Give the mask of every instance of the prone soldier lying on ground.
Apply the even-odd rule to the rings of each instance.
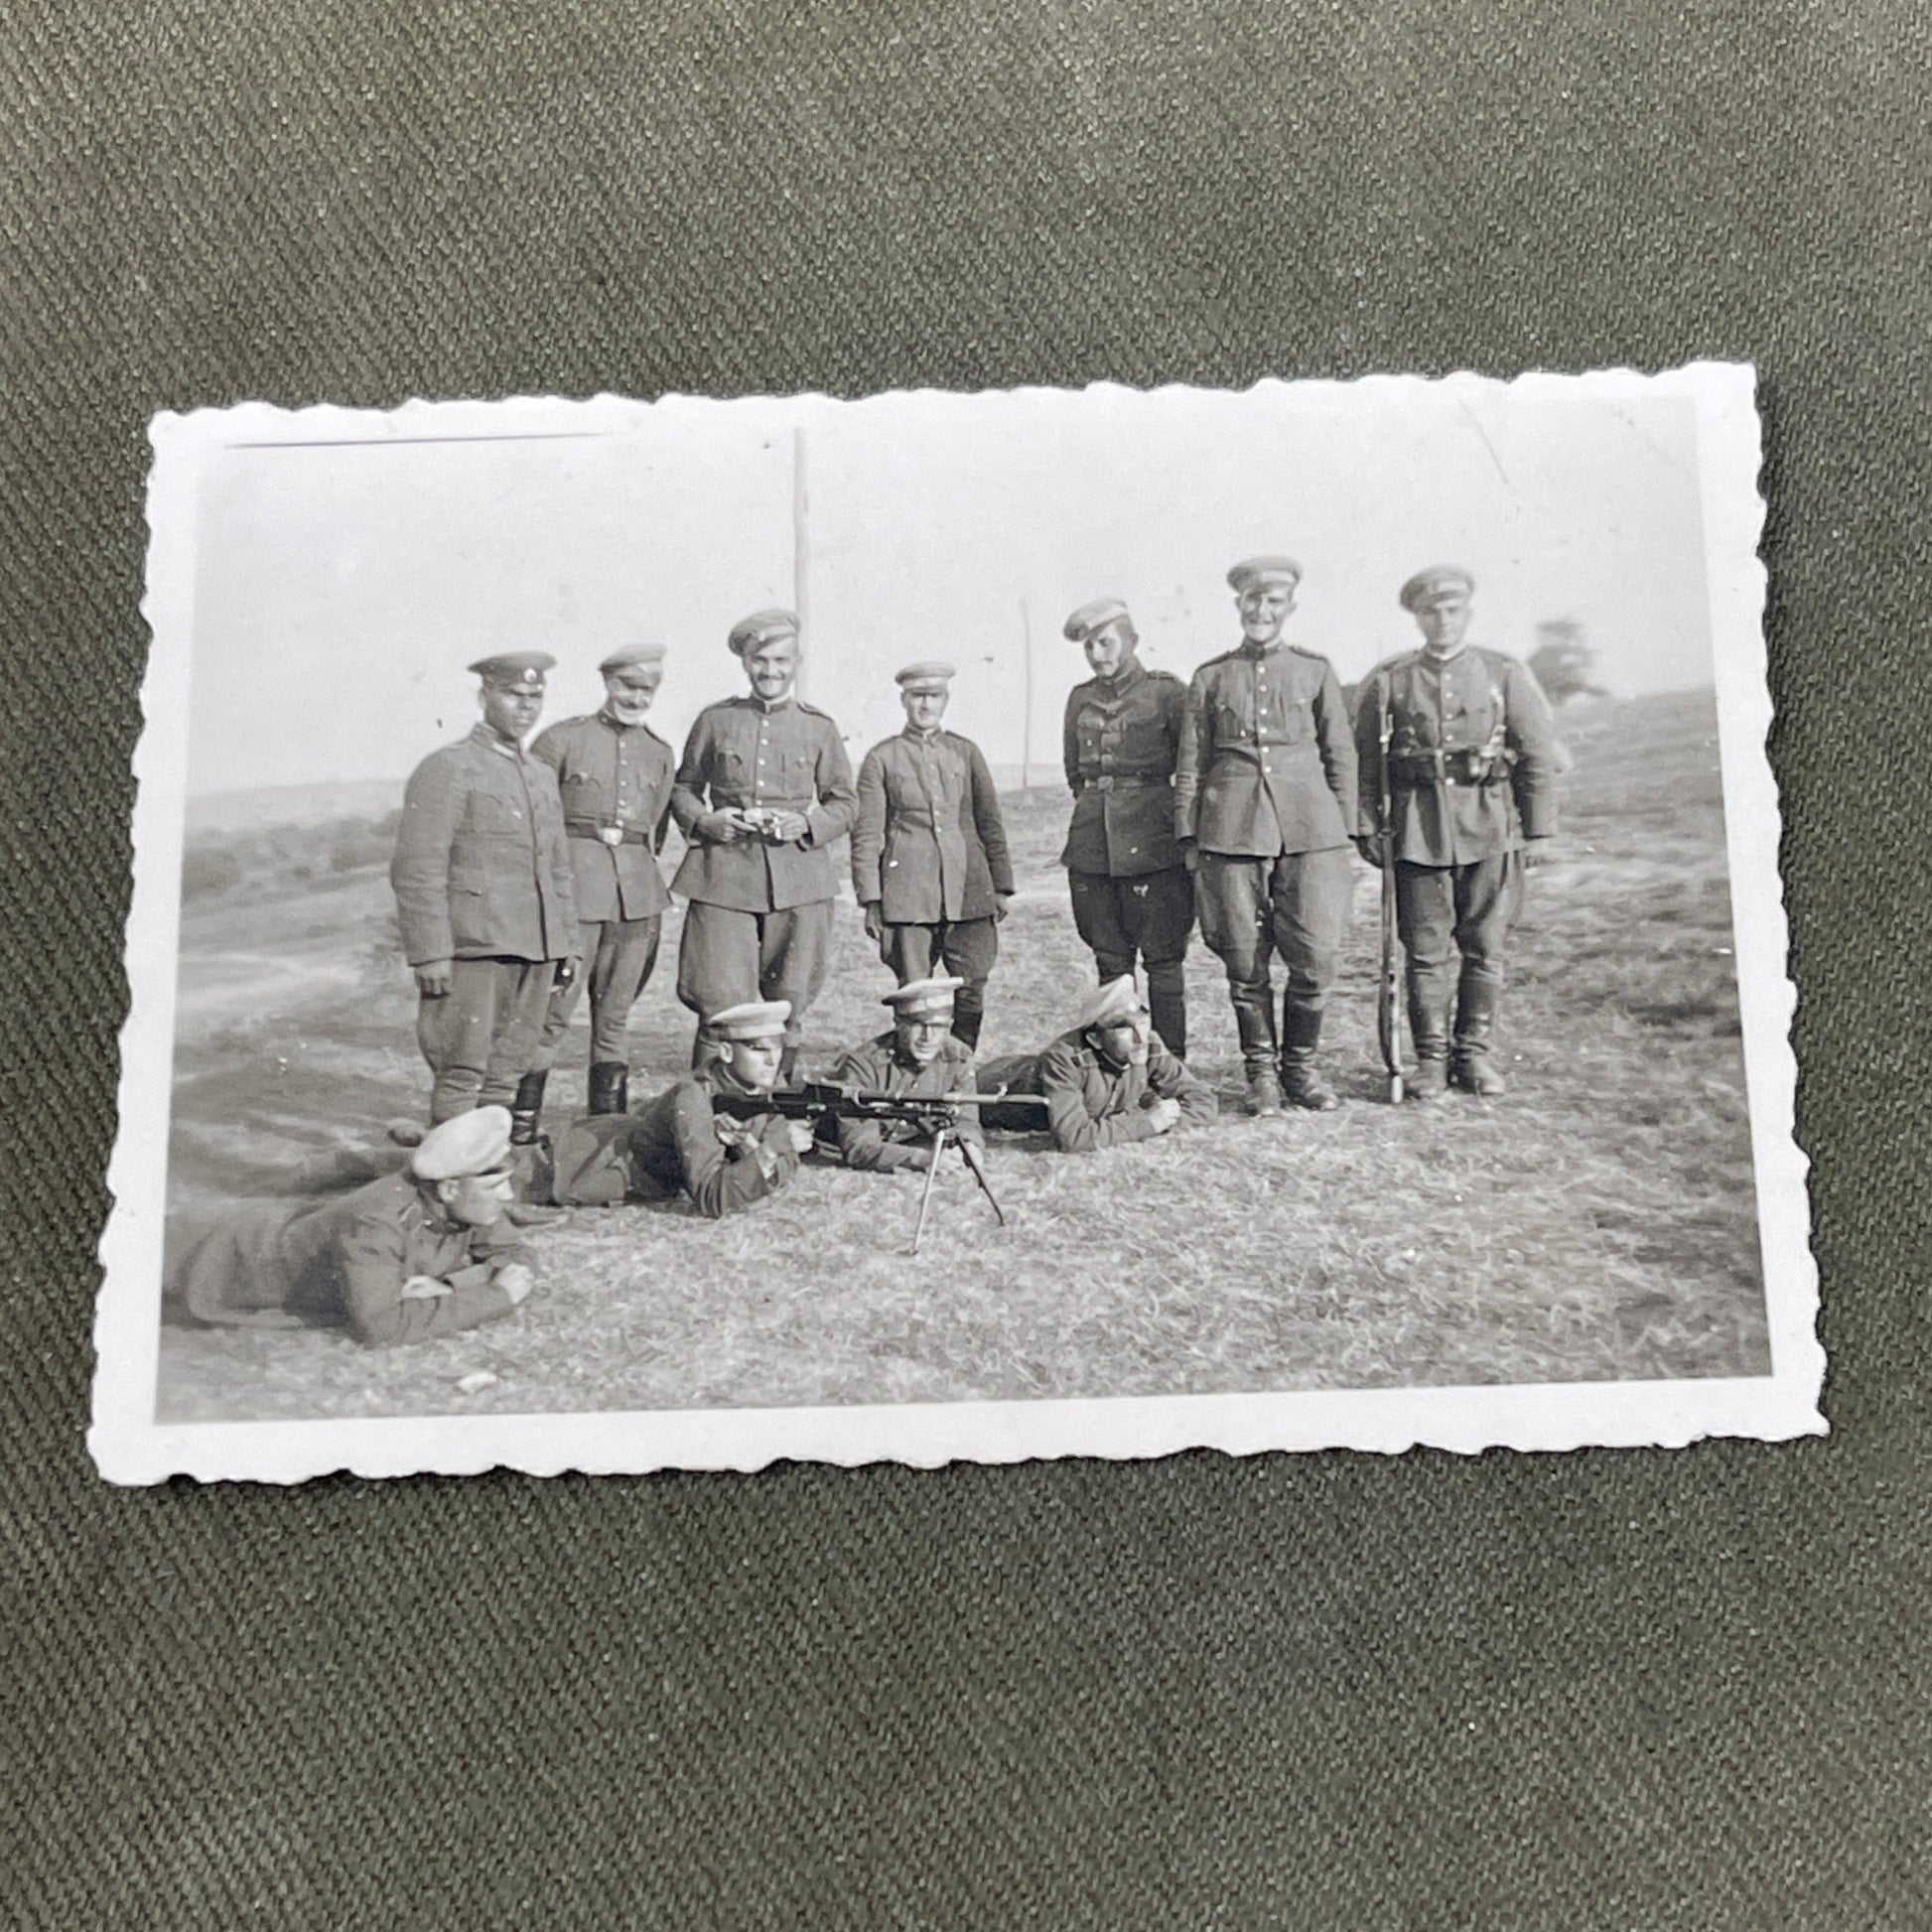
[[[781,1062],[790,1007],[779,1001],[744,1003],[707,1016],[699,1034],[705,1064],[628,1115],[588,1115],[565,1130],[556,1143],[550,1195],[559,1206],[660,1201],[686,1194],[700,1214],[718,1219],[786,1185],[813,1140],[811,1126],[787,1120],[768,1104]],[[742,1103],[742,1118],[716,1109],[720,1100]]]
[[[882,998],[895,1014],[893,1028],[849,1049],[832,1069],[833,1084],[891,1096],[938,1097],[975,1093],[971,1049],[951,1034],[956,991],[964,982],[953,976],[932,976],[907,983]],[[914,1119],[890,1119],[857,1112],[825,1115],[819,1132],[834,1139],[847,1167],[868,1172],[926,1171],[931,1165],[935,1125]],[[961,1112],[953,1132],[978,1147],[984,1139],[970,1112]]]
[[[509,1313],[534,1286],[532,1250],[501,1231],[510,1194],[510,1118],[507,1109],[491,1105],[462,1113],[430,1130],[412,1152],[405,1169],[334,1198],[295,1205],[275,1201],[246,1204],[202,1235],[168,1271],[163,1302],[171,1316],[194,1323],[266,1327],[345,1325],[364,1344],[391,1344],[449,1334]]]
[[[1054,1144],[1061,1152],[1089,1152],[1138,1142],[1212,1120],[1217,1112],[1216,1096],[1162,1043],[1131,976],[1108,981],[1088,1002],[1075,1026],[1036,1055],[1012,1055],[991,1061],[980,1069],[977,1081],[982,1094],[1043,1095]],[[1019,1107],[997,1102],[982,1109],[981,1120],[986,1127],[1025,1128],[1037,1125],[1037,1117]]]

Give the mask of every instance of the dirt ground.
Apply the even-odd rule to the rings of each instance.
[[[1768,1370],[1712,698],[1701,692],[1591,705],[1566,715],[1565,829],[1552,863],[1532,872],[1504,1018],[1509,1098],[1425,1109],[1382,1105],[1373,1028],[1375,882],[1362,870],[1345,971],[1332,1006],[1328,1059],[1348,1104],[1336,1115],[1255,1123],[1238,1114],[1239,1067],[1220,966],[1196,941],[1189,965],[1192,1064],[1224,1093],[1224,1119],[1211,1129],[1091,1158],[1055,1157],[1037,1137],[996,1138],[990,1166],[1011,1224],[999,1231],[963,1170],[943,1175],[924,1252],[908,1260],[915,1185],[809,1165],[784,1194],[721,1224],[674,1207],[581,1210],[539,1235],[543,1286],[503,1324],[383,1353],[330,1332],[165,1332],[157,1410],[161,1421],[921,1401],[1721,1376]],[[383,868],[361,863],[287,884],[261,876],[191,903],[184,918],[170,1210],[201,1214],[244,1195],[315,1192],[364,1176],[381,1120],[422,1111],[427,1089]],[[1062,1029],[1091,980],[1055,862],[1067,801],[1057,786],[1007,797],[1021,886],[991,995],[984,1053],[1035,1046]],[[808,1063],[881,1027],[887,976],[845,906],[835,980],[809,1022]],[[691,1020],[672,997],[675,913],[659,974],[633,1017],[633,1096],[654,1092],[687,1064]],[[551,1084],[558,1119],[582,1098],[582,1017],[577,1049]],[[497,1379],[473,1397],[456,1385],[477,1368]]]

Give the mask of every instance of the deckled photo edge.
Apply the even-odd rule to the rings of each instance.
[[[1007,1461],[1067,1454],[1132,1457],[1205,1447],[1237,1454],[1334,1446],[1395,1452],[1418,1445],[1459,1450],[1684,1444],[1715,1434],[1779,1439],[1824,1432],[1817,1402],[1824,1372],[1804,1156],[1797,1144],[1787,929],[1777,863],[1780,805],[1765,746],[1772,715],[1762,629],[1760,440],[1752,370],[1736,363],[1698,363],[1650,377],[1627,369],[1519,376],[1371,376],[1321,389],[1392,385],[1560,386],[1594,394],[1681,388],[1696,398],[1736,951],[1772,1359],[1771,1376],[1652,1385],[1637,1383],[918,1405],[869,1409],[546,1414],[163,1426],[152,1420],[181,855],[196,532],[194,482],[203,455],[247,427],[280,442],[293,427],[335,429],[359,442],[378,420],[481,432],[510,414],[523,430],[555,420],[614,434],[664,406],[845,409],[841,398],[516,399],[505,403],[412,401],[391,412],[248,404],[156,418],[148,503],[151,540],[144,612],[153,635],[136,759],[135,882],[127,954],[131,1004],[122,1036],[121,1117],[109,1173],[113,1201],[100,1249],[104,1275],[95,1323],[97,1366],[90,1448],[109,1480],[148,1484],[173,1474],[292,1482],[345,1467],[366,1473],[586,1470],[621,1474],[676,1466],[751,1469],[778,1460]],[[1009,396],[1188,395],[1186,384],[1140,392],[1101,382],[1084,391],[1021,390]],[[902,391],[854,401],[971,400],[936,391]]]

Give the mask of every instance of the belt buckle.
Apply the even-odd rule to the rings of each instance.
[[[606,825],[600,827],[597,835],[600,841],[610,847],[616,847],[621,844],[624,834],[623,827],[620,825]]]
[[[1115,788],[1115,777],[1111,774],[1103,774],[1094,780],[1095,789],[1105,792],[1110,791]]]

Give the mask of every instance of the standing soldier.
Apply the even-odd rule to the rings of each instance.
[[[509,1105],[535,1061],[547,1004],[556,981],[576,972],[581,941],[559,793],[552,767],[526,754],[522,742],[539,717],[551,656],[536,650],[487,656],[469,667],[480,677],[483,718],[466,739],[429,755],[408,781],[391,872],[403,947],[419,988],[418,1041],[434,1076],[430,1117],[437,1124],[483,1104]],[[536,1119],[513,1111],[512,1142],[526,1146],[535,1139]]]
[[[1364,788],[1357,844],[1366,861],[1380,867],[1383,838],[1392,834],[1399,931],[1407,956],[1407,997],[1418,1067],[1408,1091],[1418,1100],[1440,1100],[1449,1081],[1478,1096],[1500,1096],[1505,1082],[1491,1061],[1496,1007],[1505,976],[1504,947],[1522,896],[1523,844],[1555,834],[1555,734],[1546,699],[1527,667],[1503,653],[1466,643],[1475,581],[1460,567],[1438,566],[1418,573],[1398,593],[1423,632],[1424,646],[1377,667],[1365,684],[1358,705],[1355,737],[1364,761],[1387,757],[1393,828],[1377,823],[1377,785]],[[1459,954],[1452,1050],[1446,1030],[1453,950]]]
[[[1175,772],[1175,828],[1195,880],[1202,935],[1226,967],[1253,1114],[1279,1115],[1283,1094],[1297,1106],[1326,1112],[1339,1103],[1315,1066],[1326,993],[1334,977],[1352,893],[1349,841],[1356,818],[1356,752],[1335,674],[1326,657],[1280,639],[1303,572],[1289,557],[1263,555],[1230,569],[1244,634],[1242,645],[1198,667],[1191,681]],[[1281,954],[1287,975],[1279,1037],[1274,1014],[1271,956]]]
[[[973,741],[941,729],[954,666],[928,659],[909,665],[897,674],[907,723],[899,734],[874,747],[861,763],[850,857],[857,899],[864,909],[866,930],[900,984],[924,980],[940,966],[960,981],[951,1014],[951,1033],[970,1049],[977,1044],[983,1017],[985,988],[998,956],[998,922],[1004,919],[1014,885],[1000,804],[984,758]]]
[[[1184,1059],[1186,1048],[1184,962],[1194,919],[1194,888],[1174,833],[1173,784],[1186,708],[1186,687],[1170,673],[1148,670],[1138,661],[1138,633],[1125,603],[1104,597],[1079,608],[1065,620],[1064,635],[1082,645],[1094,676],[1068,693],[1063,726],[1064,772],[1075,801],[1060,862],[1067,868],[1073,915],[1080,938],[1093,952],[1100,983],[1133,976],[1138,958],[1145,960],[1152,1028],[1173,1055]]]
[[[600,711],[546,728],[531,747],[533,756],[555,768],[563,806],[586,970],[553,993],[542,1033],[537,1070],[526,1075],[518,1091],[518,1112],[537,1119],[549,1067],[555,1062],[586,979],[589,987],[591,1030],[588,1111],[593,1115],[624,1112],[627,1105],[627,1020],[631,1008],[650,978],[658,953],[662,914],[670,902],[656,860],[669,822],[674,755],[644,722],[662,680],[665,646],[642,642],[617,649],[600,664],[608,695]]]
[[[837,727],[827,715],[792,696],[798,668],[798,620],[790,611],[765,610],[742,620],[730,632],[729,648],[744,661],[751,694],[713,704],[700,713],[687,739],[672,797],[673,816],[691,845],[671,888],[688,901],[680,948],[677,988],[679,1000],[699,1016],[756,1001],[789,1003],[784,1074],[789,1078],[803,1016],[822,987],[829,964],[835,880],[830,847],[850,830],[855,804],[850,767]]]

